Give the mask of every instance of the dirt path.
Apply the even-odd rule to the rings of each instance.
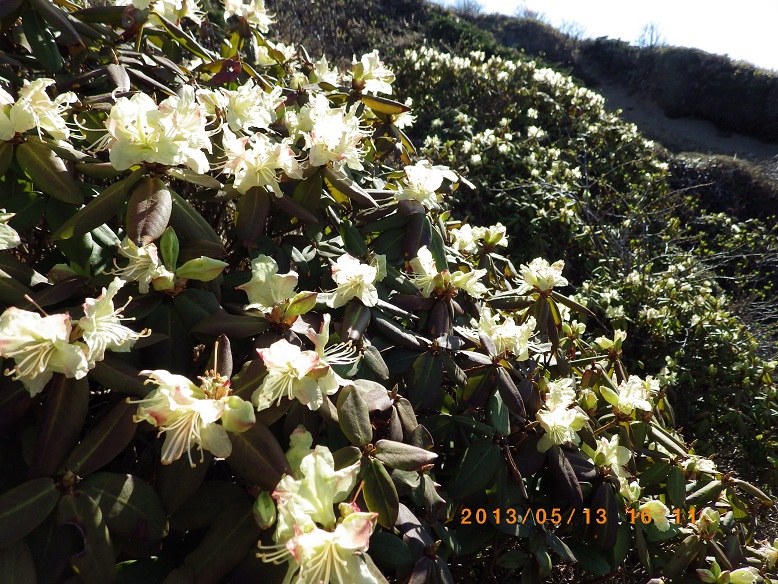
[[[660,143],[670,151],[677,152],[691,151],[712,154],[724,154],[771,166],[775,169],[778,165],[778,145],[765,143],[742,135],[724,132],[709,122],[697,119],[687,118],[672,119],[667,117],[660,107],[650,100],[635,92],[630,92],[623,87],[615,84],[603,84],[592,89],[605,96],[609,110],[622,109],[622,119],[636,124],[643,135]]]

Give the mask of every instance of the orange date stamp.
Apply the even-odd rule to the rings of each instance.
[[[512,525],[530,523],[541,525],[549,524],[556,525],[570,525],[574,523],[589,525],[594,524],[603,525],[609,521],[607,510],[603,508],[562,509],[558,508],[528,508],[524,510],[513,508],[502,509],[496,508],[492,509],[463,507],[460,511],[460,525],[482,525],[488,522],[497,525],[503,524]],[[632,524],[643,524],[648,525],[654,519],[648,510],[638,511],[632,508],[627,510],[626,519]],[[672,511],[669,516],[675,519],[675,523],[682,524],[684,519],[694,523],[696,516],[696,511],[693,506],[687,511],[677,508]]]

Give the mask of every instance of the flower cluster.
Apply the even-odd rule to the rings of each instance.
[[[457,270],[452,272],[447,269],[439,271],[431,252],[426,246],[422,246],[418,251],[416,256],[409,263],[414,272],[410,277],[424,297],[451,295],[459,288],[475,298],[481,298],[487,291],[486,286],[480,281],[486,274],[486,269],[476,269],[468,271]]]
[[[369,540],[374,528],[378,514],[363,512],[354,504],[342,503],[356,485],[359,468],[359,462],[336,471],[332,454],[326,447],[317,446],[311,451],[312,437],[305,429],[299,428],[291,436],[288,458],[293,474],[283,476],[272,495],[277,505],[277,525],[273,538],[277,545],[269,546],[260,545],[260,557],[266,562],[289,562],[289,567],[285,581],[303,584],[377,584],[377,580],[368,570],[363,557],[369,546]],[[341,518],[336,517],[334,506],[339,503]]]
[[[56,140],[67,140],[71,134],[64,115],[68,110],[70,104],[78,100],[77,96],[71,92],[62,93],[52,100],[45,90],[56,82],[51,78],[39,78],[31,82],[26,79],[15,101],[10,94],[0,87],[0,141],[10,141],[18,134],[22,134],[34,128],[40,133],[43,131]]]
[[[133,402],[138,404],[138,410],[134,418],[136,422],[146,421],[158,428],[160,434],[165,434],[161,457],[162,464],[170,464],[187,452],[190,465],[195,466],[191,454],[192,446],[197,445],[201,451],[201,463],[203,459],[202,449],[207,450],[218,457],[224,458],[230,456],[232,445],[227,432],[243,432],[255,424],[255,415],[251,404],[232,394],[229,380],[212,371],[199,378],[201,382],[198,386],[184,376],[172,374],[164,370],[145,370],[140,373],[148,378],[146,382],[158,386],[144,399]]]
[[[582,429],[589,419],[576,403],[575,380],[563,378],[557,381],[548,383],[548,390],[545,396],[545,406],[537,412],[536,418],[545,432],[541,437],[537,445],[538,451],[545,452],[554,445],[559,445],[570,443],[578,446],[581,442],[577,432]]]

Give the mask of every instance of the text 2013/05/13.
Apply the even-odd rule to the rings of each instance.
[[[558,508],[528,508],[524,510],[512,508],[504,509],[492,509],[463,507],[460,512],[460,521],[462,525],[493,523],[494,524],[523,524],[531,521],[537,524],[551,524],[556,525],[580,522],[587,524],[604,524],[609,521],[607,510],[603,508],[562,509]],[[650,510],[646,508],[642,510],[631,508],[626,511],[626,519],[633,524],[639,523],[648,524],[654,520]],[[678,525],[696,521],[696,509],[692,507],[687,511],[677,508],[671,511],[668,517],[673,517]]]

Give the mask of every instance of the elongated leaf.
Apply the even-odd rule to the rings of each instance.
[[[133,416],[137,411],[137,405],[129,403],[125,400],[119,400],[106,414],[91,431],[76,447],[70,455],[66,463],[66,468],[78,476],[85,476],[109,463],[116,456],[129,444],[136,432],[137,425],[133,420]]]
[[[400,568],[410,566],[415,562],[415,557],[406,543],[398,537],[392,534],[381,531],[377,531],[370,537],[370,553],[380,565],[386,566],[392,568]]]
[[[46,71],[57,72],[62,69],[63,62],[57,46],[52,32],[48,27],[42,17],[37,14],[34,10],[28,10],[23,14],[22,23],[24,32],[33,54]]]
[[[80,236],[107,222],[119,213],[128,197],[129,187],[142,176],[143,170],[138,170],[129,177],[113,183],[107,187],[96,197],[62,225],[52,236],[52,240],[67,239]]]
[[[369,408],[360,391],[357,387],[351,385],[343,388],[339,393],[337,407],[339,424],[343,432],[352,444],[359,446],[364,446],[370,442],[373,435]]]
[[[252,516],[252,501],[243,501],[234,504],[224,512],[218,515],[198,547],[193,550],[185,559],[185,563],[193,569],[197,584],[217,584],[224,581],[225,577],[238,565],[255,546],[261,531]]]
[[[399,499],[395,486],[381,461],[373,459],[365,466],[362,478],[364,482],[363,493],[369,510],[379,514],[378,523],[384,527],[389,528],[393,527],[397,519],[399,508]]]
[[[490,439],[480,439],[471,443],[464,453],[455,473],[449,482],[448,489],[451,498],[462,499],[475,494],[481,491],[492,484],[498,469],[502,462],[502,450]]]
[[[47,397],[44,405],[42,421],[39,427],[29,471],[30,478],[52,476],[57,472],[79,438],[87,413],[89,402],[89,386],[85,377],[79,380],[67,378],[62,374],[55,374],[48,388]]]
[[[69,562],[78,574],[80,579],[87,584],[113,584],[116,578],[113,550],[108,530],[103,520],[101,511],[96,502],[83,492],[76,491],[63,496],[58,505],[58,525],[73,525],[80,531],[84,542],[83,551],[69,558]]]
[[[83,194],[70,174],[64,161],[49,148],[38,140],[30,137],[25,143],[18,145],[16,152],[16,159],[20,166],[31,179],[36,187],[48,195],[65,203],[78,204],[83,203]]]
[[[145,397],[152,389],[152,387],[144,384],[144,378],[139,376],[140,371],[125,361],[114,355],[107,353],[102,361],[97,362],[95,368],[90,371],[90,377],[106,388],[115,391],[138,397]]]
[[[47,0],[29,0],[31,5],[39,15],[54,28],[61,32],[60,40],[70,45],[79,45],[84,46],[84,43],[71,22],[67,18],[66,14],[52,3]]]
[[[574,469],[559,446],[553,445],[548,453],[548,458],[549,468],[558,488],[562,491],[566,499],[573,507],[578,508],[582,506],[583,502],[583,496],[580,484],[576,476]]]
[[[237,202],[236,225],[239,240],[243,246],[250,249],[256,247],[258,238],[264,234],[270,210],[270,199],[266,189],[258,187],[253,187],[245,194],[240,197]]]
[[[216,481],[210,480],[202,483],[198,489],[170,518],[170,526],[172,530],[184,531],[208,527],[222,514],[234,504],[242,502],[252,504],[253,500],[248,495],[245,489],[231,481]]]
[[[155,13],[156,17],[174,40],[187,50],[206,61],[212,61],[217,57],[212,52],[203,47],[194,39],[190,35],[158,13]]]
[[[273,434],[262,424],[257,422],[251,429],[239,434],[231,433],[230,437],[233,445],[232,453],[228,459],[230,466],[247,481],[269,491],[274,490],[283,474],[291,474],[288,462],[284,453]]]
[[[360,186],[345,175],[338,173],[328,166],[323,167],[323,174],[325,178],[335,189],[344,194],[355,203],[367,207],[378,207],[378,203]]]
[[[0,582],[7,584],[36,584],[36,574],[35,565],[29,545],[23,539],[8,547],[0,547]]]
[[[48,478],[37,478],[22,484],[0,495],[0,548],[10,545],[24,537],[42,522],[55,507],[60,497],[60,493],[56,487],[53,480]]]
[[[23,300],[26,295],[32,295],[32,291],[28,288],[16,280],[11,274],[0,268],[0,302],[9,306],[18,303]]]
[[[618,534],[619,524],[617,519],[619,506],[613,487],[607,482],[601,484],[597,489],[592,504],[590,514],[591,518],[587,526],[587,539],[590,539],[602,549],[610,549],[615,545]]]
[[[374,456],[392,468],[403,470],[417,470],[426,465],[433,463],[437,456],[437,454],[409,444],[387,440],[378,440],[375,445],[375,449]]]
[[[414,363],[408,378],[408,396],[415,409],[420,410],[434,408],[442,399],[443,363],[439,356],[426,352],[420,355]]]
[[[508,372],[502,367],[496,367],[496,380],[500,394],[509,411],[519,416],[526,417],[525,405],[518,389]]]
[[[371,308],[371,323],[388,339],[396,342],[404,347],[414,349],[423,350],[427,347],[417,338],[415,334],[399,325],[379,311]]]
[[[363,360],[368,367],[379,379],[384,380],[389,379],[389,369],[380,352],[377,348],[371,345],[366,345],[363,349]]]
[[[282,197],[274,197],[270,200],[275,204],[275,206],[291,217],[299,219],[306,223],[317,225],[321,223],[320,219],[313,213],[295,201],[284,193]]]
[[[175,513],[200,487],[213,460],[213,455],[205,450],[203,454],[203,461],[192,467],[185,456],[169,464],[159,465],[157,473],[156,490],[165,509],[169,515]]]
[[[0,380],[0,436],[5,435],[9,427],[22,417],[34,402],[34,398],[31,397],[29,393],[20,382],[13,382],[8,376],[3,376]]]
[[[361,101],[376,113],[388,115],[396,115],[405,112],[410,111],[411,108],[399,102],[375,95],[369,95],[365,94],[360,96]]]
[[[319,208],[322,192],[322,180],[321,173],[317,172],[308,178],[300,182],[295,189],[292,198],[295,202],[310,211],[315,212]]]
[[[0,176],[5,175],[13,159],[14,155],[14,145],[10,142],[4,141],[0,143]]]
[[[642,487],[652,486],[663,482],[669,474],[671,470],[671,466],[667,461],[659,460],[654,462],[651,466],[640,475],[639,482]]]
[[[135,186],[129,200],[127,211],[126,224],[127,235],[137,246],[144,246],[161,237],[168,225],[172,210],[172,200],[171,191],[159,177],[143,177]]]
[[[211,226],[187,201],[171,190],[170,192],[172,200],[172,209],[169,222],[180,239],[188,241],[202,239],[216,244],[222,247],[222,242],[216,234]]]
[[[265,319],[257,316],[241,316],[229,314],[223,311],[219,311],[210,315],[198,323],[192,330],[193,333],[214,336],[224,334],[231,338],[236,339],[251,337],[258,335],[266,331],[269,325]]]
[[[102,512],[102,517],[110,532],[116,537],[137,539],[145,541],[159,541],[167,534],[167,519],[165,511],[154,489],[147,483],[132,475],[103,472],[90,475],[78,484],[78,491],[87,495],[98,505]]]

